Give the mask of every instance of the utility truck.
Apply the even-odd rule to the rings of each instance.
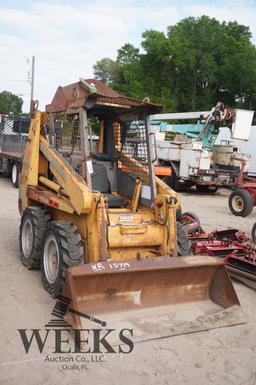
[[[228,127],[231,134],[231,139],[239,139],[247,142],[249,138],[254,111],[224,108],[224,104],[220,102],[210,111],[157,114],[151,115],[150,119],[152,129],[155,133],[155,143],[156,153],[159,165],[170,167],[170,175],[164,178],[169,185],[177,190],[187,188],[195,185],[199,192],[209,191],[214,192],[221,187],[232,187],[239,172],[240,166],[240,162],[235,158],[239,158],[247,160],[247,166],[250,157],[249,154],[241,153],[238,146],[229,141],[223,141],[217,145],[216,140],[222,127]]]

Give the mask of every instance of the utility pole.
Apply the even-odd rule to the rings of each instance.
[[[34,97],[34,81],[35,65],[35,56],[32,56],[32,61],[31,76],[31,99],[30,97],[31,101],[32,101]]]
[[[31,72],[29,78],[31,87],[30,100],[30,115],[32,116],[33,107],[33,103],[32,102],[34,98],[34,82],[35,66],[35,56],[32,56],[32,63]]]

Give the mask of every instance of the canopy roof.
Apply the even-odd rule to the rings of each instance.
[[[77,82],[64,86],[59,86],[50,105],[46,105],[46,111],[50,113],[71,113],[81,107],[86,108],[92,115],[98,113],[108,110],[114,110],[116,114],[123,113],[127,114],[134,113],[142,114],[140,113],[154,114],[162,111],[162,106],[157,104],[150,103],[147,99],[141,100],[136,99],[124,96],[110,88],[100,81],[96,79],[81,79]]]

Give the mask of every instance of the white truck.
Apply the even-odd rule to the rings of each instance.
[[[248,141],[247,141],[236,139],[235,140],[231,138],[231,134],[229,130],[225,127],[221,129],[216,141],[216,145],[219,145],[224,146],[225,144],[229,144],[231,140],[233,144],[234,145],[238,147],[239,147],[241,151],[245,153],[250,154],[250,162],[247,168],[248,175],[254,177],[256,177],[256,126],[252,125]]]
[[[203,192],[205,191],[214,192],[221,187],[232,187],[240,168],[241,163],[233,158],[235,156],[249,160],[250,154],[242,153],[237,145],[231,142],[216,144],[215,143],[223,125],[230,133],[231,139],[238,139],[244,141],[249,139],[254,111],[225,109],[223,103],[219,103],[210,111],[179,113],[157,114],[150,117],[152,130],[155,134],[158,163],[171,168],[171,175],[164,179],[173,188],[179,190],[188,188],[195,185],[198,191]],[[189,122],[184,125],[184,121]]]

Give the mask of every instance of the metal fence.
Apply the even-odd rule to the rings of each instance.
[[[147,150],[146,135],[146,131],[144,122],[143,122],[137,121],[139,122],[132,122],[127,130],[126,139],[122,150],[123,154],[130,156],[135,159],[141,163],[147,163],[148,157]]]
[[[51,141],[55,148],[74,169],[79,175],[82,175],[82,166],[83,160],[81,148],[80,126],[79,113],[70,114],[63,116],[58,116],[54,121],[54,132],[53,137]],[[90,130],[89,140],[90,148],[91,152],[96,152],[96,149],[98,140],[98,136],[92,135]]]
[[[17,153],[22,154],[27,139],[30,123],[30,119],[27,117],[7,115],[0,115],[0,151],[8,153]]]

